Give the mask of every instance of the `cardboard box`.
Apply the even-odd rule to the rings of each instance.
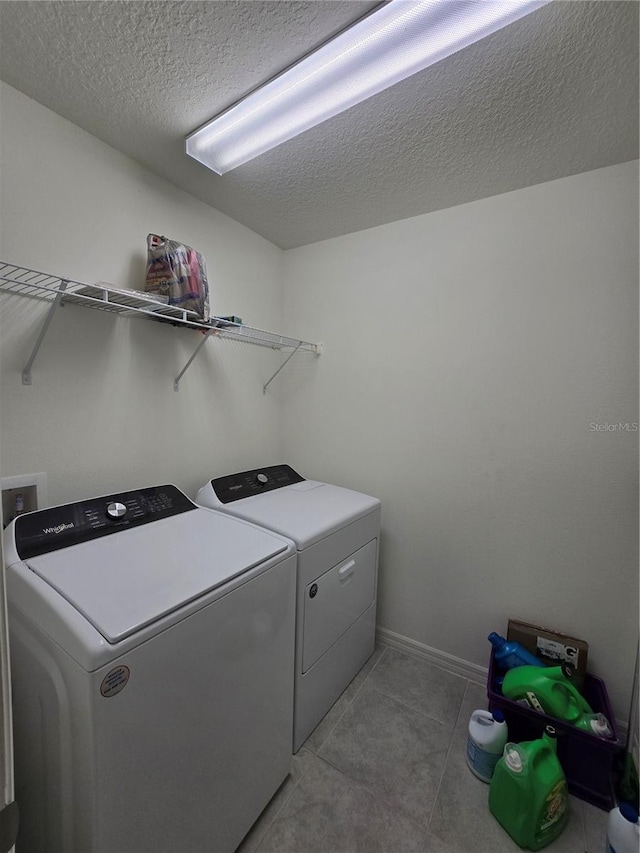
[[[569,664],[575,669],[578,683],[582,682],[587,671],[588,642],[542,627],[519,621],[510,619],[508,625],[507,639],[516,641],[548,665],[557,666],[565,663]]]

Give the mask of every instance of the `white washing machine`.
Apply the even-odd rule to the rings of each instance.
[[[41,510],[18,517],[4,533],[15,730],[16,797],[21,813],[18,851],[25,853],[193,853],[234,851],[288,773],[291,753],[296,550],[288,540],[231,516],[199,508],[174,486],[164,485]]]
[[[250,521],[294,540],[298,553],[297,576],[296,657],[293,747],[295,753],[373,652],[375,643],[378,550],[381,504],[378,499],[352,490],[305,479],[287,465],[278,465],[217,478],[206,483],[197,494],[196,502]]]

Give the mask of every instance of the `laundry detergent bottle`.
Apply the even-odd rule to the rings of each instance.
[[[516,701],[524,701],[531,707],[566,722],[575,724],[585,715],[593,716],[594,711],[570,681],[574,671],[567,665],[541,668],[525,666],[510,670],[506,673],[502,685],[503,696]]]
[[[502,754],[508,735],[504,714],[499,710],[489,711],[480,709],[473,712],[469,721],[467,747],[467,763],[472,772],[483,781],[489,783],[491,779],[496,764]]]
[[[614,733],[610,724],[605,715],[601,713],[595,714],[585,714],[574,722],[576,727],[591,734],[593,734],[604,739],[610,739],[614,738]]]
[[[487,638],[493,647],[494,651],[494,659],[499,666],[504,669],[508,669],[525,665],[540,667],[545,667],[545,664],[539,660],[519,643],[516,641],[509,641],[497,633],[492,631]]]
[[[605,853],[637,853],[640,848],[640,824],[638,812],[634,805],[624,802],[609,812]]]
[[[489,807],[491,812],[507,832],[520,847],[535,851],[547,846],[562,833],[568,820],[568,793],[566,779],[556,753],[555,729],[548,725],[541,739],[518,744],[506,743],[503,756],[496,765],[489,789]]]

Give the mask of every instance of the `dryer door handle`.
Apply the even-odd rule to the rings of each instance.
[[[353,573],[355,569],[356,561],[352,559],[339,569],[338,574],[340,581],[344,581],[348,579]]]

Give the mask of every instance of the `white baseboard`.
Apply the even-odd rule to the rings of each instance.
[[[488,668],[477,665],[444,652],[384,628],[376,627],[376,640],[381,644],[401,652],[421,658],[445,670],[465,678],[475,683],[487,686]],[[616,719],[615,723],[619,740],[625,741],[627,733],[628,726],[626,721]],[[636,739],[636,754],[638,748]]]
[[[384,628],[377,627],[376,632],[377,641],[396,650],[419,657],[445,670],[482,685],[487,685],[488,668],[474,664]]]

